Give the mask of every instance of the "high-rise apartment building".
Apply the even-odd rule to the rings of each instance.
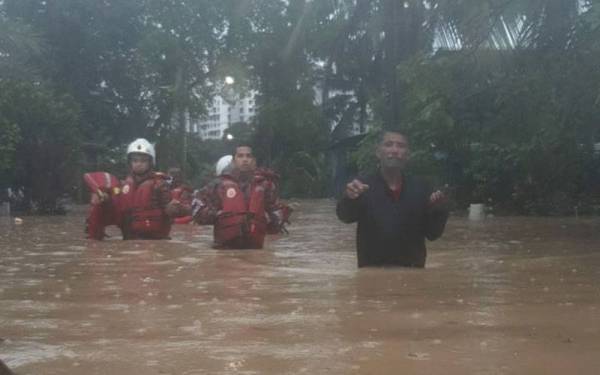
[[[257,91],[253,90],[244,95],[231,95],[232,99],[226,99],[226,95],[216,95],[211,104],[207,109],[207,114],[198,119],[189,119],[188,131],[193,134],[197,134],[203,139],[222,139],[227,129],[232,125],[238,123],[242,123],[247,124],[251,122],[256,113],[257,109],[256,101]],[[346,125],[343,132],[343,136],[350,136],[359,134],[368,130],[368,125],[361,132],[361,127],[357,119],[357,112],[349,118],[351,118],[352,123]],[[347,96],[348,106],[355,104],[356,100],[354,93],[350,90],[345,91],[339,90],[330,90],[328,93],[328,101],[339,96]],[[319,87],[315,87],[315,103],[320,106],[324,100],[323,92]],[[340,113],[336,118],[332,118],[330,124],[330,131],[334,131],[339,123],[346,114]],[[367,123],[370,123],[372,119],[372,111],[367,107]]]
[[[189,129],[190,132],[199,134],[202,139],[221,139],[230,126],[237,123],[250,123],[256,112],[256,91],[250,91],[245,95],[236,97],[232,100],[228,100],[220,95],[215,96],[212,103],[207,110],[208,114],[196,120],[192,120]]]

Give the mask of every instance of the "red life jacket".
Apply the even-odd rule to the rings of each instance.
[[[171,189],[171,199],[179,201],[189,211],[191,211],[192,199],[193,189],[187,185],[183,184]],[[178,216],[173,219],[174,224],[186,224],[190,223],[194,218],[190,215],[183,216]],[[187,192],[188,194],[187,198],[182,195]]]
[[[93,239],[100,240],[105,237],[105,226],[116,224],[118,221],[118,216],[111,199],[104,203],[91,206],[89,215],[86,221],[86,229],[87,237]],[[91,193],[97,194],[101,192],[114,197],[119,194],[121,182],[114,176],[106,172],[90,172],[83,175],[85,183]]]
[[[237,182],[227,175],[221,177],[222,185],[220,190],[222,205],[222,210],[217,216],[216,222],[214,226],[214,237],[216,244],[225,245],[234,241],[239,241],[239,245],[250,248],[262,248],[267,226],[264,203],[264,188],[261,183],[262,179],[256,178],[249,188],[250,196],[246,199]]]
[[[113,175],[106,172],[92,172],[88,173],[85,173],[83,177],[86,184],[89,189],[91,193],[97,193],[99,189],[104,192],[109,194],[113,194],[118,193],[120,186],[120,181]]]
[[[191,203],[191,199],[190,199],[193,193],[193,192],[192,188],[186,185],[179,185],[171,190],[171,198],[179,201],[183,204],[189,204]],[[185,192],[189,192],[189,197],[183,201],[182,200],[182,196]]]
[[[188,224],[192,222],[193,218],[193,216],[191,215],[185,215],[187,216],[182,216],[173,218],[173,223],[176,224]]]
[[[277,201],[269,213],[269,219],[267,227],[267,234],[272,234],[287,233],[285,226],[285,224],[289,224],[289,219],[293,209],[281,201]],[[272,170],[265,168],[258,168],[255,173],[259,178],[273,185],[277,185],[279,180],[279,175]]]
[[[132,177],[128,177],[124,182],[118,202],[119,210],[122,214],[121,228],[125,239],[130,238],[148,238],[159,239],[168,237],[171,227],[171,221],[164,211],[164,208],[157,206],[157,200],[154,196],[156,186],[165,175],[153,173],[150,177],[136,186]]]

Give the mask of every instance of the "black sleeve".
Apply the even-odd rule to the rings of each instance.
[[[445,204],[429,207],[429,199],[433,191],[430,185],[419,179],[416,181],[420,186],[419,190],[423,192],[423,198],[425,201],[425,226],[424,230],[425,236],[428,240],[433,241],[441,237],[444,231],[449,214],[447,207]]]
[[[428,209],[426,216],[426,223],[425,234],[427,239],[431,241],[438,239],[443,233],[448,217],[448,211],[446,207],[436,207]]]
[[[356,199],[352,199],[344,197],[338,201],[336,209],[336,213],[339,220],[346,223],[352,223],[358,221],[360,212],[360,197]]]
[[[365,199],[366,192],[360,196],[356,199],[351,199],[347,197],[344,193],[337,203],[336,212],[338,219],[345,223],[353,223],[358,221],[360,217],[361,213],[361,209],[366,203]],[[372,188],[373,180],[372,176],[357,176],[352,179],[357,179],[368,185]]]

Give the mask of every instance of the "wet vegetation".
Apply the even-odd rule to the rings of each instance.
[[[528,214],[568,214],[599,211],[600,166],[598,116],[600,39],[600,3],[595,0],[544,0],[526,1],[480,0],[454,1],[337,0],[333,1],[225,0],[164,1],[160,0],[0,0],[0,187],[22,190],[24,208],[42,213],[59,213],[61,199],[66,194],[80,199],[80,172],[100,168],[116,173],[123,171],[121,147],[134,138],[144,136],[157,143],[160,168],[179,163],[196,186],[207,180],[215,160],[230,148],[226,141],[203,141],[185,132],[186,119],[203,115],[214,94],[222,93],[224,76],[234,76],[236,92],[258,89],[258,112],[252,123],[232,127],[234,137],[251,139],[262,162],[281,171],[286,195],[319,197],[332,194],[331,145],[358,131],[399,128],[411,135],[415,173],[436,176],[435,184],[449,184],[457,207],[481,200],[501,211]],[[371,137],[366,137],[348,160],[360,169],[372,168]]]

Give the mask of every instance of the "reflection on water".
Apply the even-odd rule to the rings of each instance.
[[[303,201],[287,236],[271,237],[264,250],[228,251],[212,250],[210,227],[176,226],[171,241],[120,241],[117,231],[107,242],[92,242],[82,239],[82,215],[63,217],[27,217],[21,226],[4,219],[0,224],[0,357],[21,374],[350,374],[512,374],[595,373],[600,361],[596,353],[600,350],[600,219],[496,218],[473,224],[462,218],[452,218],[442,239],[431,244],[427,269],[357,269],[354,248],[354,226],[341,224],[335,218],[333,201]]]

